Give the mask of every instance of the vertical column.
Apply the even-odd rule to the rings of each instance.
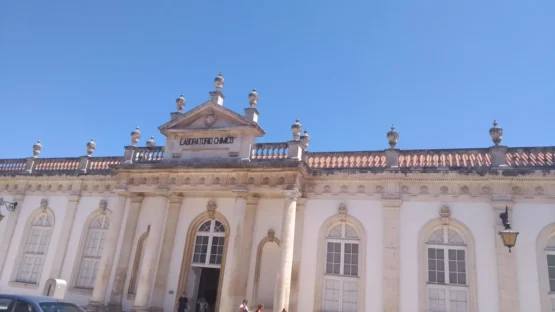
[[[514,202],[502,200],[497,201],[493,200],[492,205],[494,216],[496,239],[496,247],[497,264],[499,288],[499,311],[508,312],[518,312],[519,310],[517,271],[515,252],[509,253],[508,248],[504,246],[503,242],[497,233],[504,229],[500,216],[501,213],[505,212],[505,207],[508,207],[510,221],[512,224],[513,208]]]
[[[119,195],[117,205],[113,210],[109,229],[96,277],[93,292],[87,310],[93,312],[105,310],[105,297],[113,263],[115,252],[117,248],[119,236],[122,224],[127,200],[127,196]]]
[[[152,297],[152,305],[154,311],[163,311],[164,299],[166,284],[168,277],[170,263],[175,240],[175,236],[178,224],[181,207],[183,199],[183,196],[177,194],[169,196],[169,207],[166,219],[166,224],[164,232],[163,243],[157,272],[155,281],[155,285]]]
[[[232,257],[231,259],[227,259],[225,264],[226,270],[231,272],[231,277],[229,281],[224,280],[223,282],[224,286],[219,306],[220,310],[231,311],[238,308],[245,295],[245,290],[242,289],[241,282],[244,277],[241,275],[244,270],[242,261],[242,251],[246,239],[244,231],[245,227],[244,226],[246,216],[246,212],[248,192],[242,189],[240,190],[234,190],[235,199],[234,208],[234,215],[235,225],[232,227],[236,232],[230,231],[230,233],[234,234],[233,246],[230,247],[233,249]]]
[[[291,287],[289,308],[288,312],[297,312],[299,289],[299,281],[301,264],[302,250],[303,231],[304,225],[304,215],[306,200],[306,198],[299,198],[297,202],[295,228],[294,250],[293,255],[293,263],[291,281]]]
[[[130,198],[130,205],[128,206],[127,217],[123,232],[123,235],[119,258],[117,262],[113,287],[109,302],[108,310],[111,312],[121,312],[122,308],[122,298],[129,265],[131,256],[131,253],[139,215],[143,198],[142,196],[132,195]]]
[[[158,196],[152,200],[153,208],[157,211],[152,215],[151,224],[148,240],[147,238],[142,262],[139,273],[137,291],[131,312],[132,311],[136,312],[143,311],[148,311],[149,307],[149,303],[152,286],[155,276],[159,256],[159,252],[162,240],[168,205],[168,198],[164,196]]]
[[[75,218],[76,212],[79,202],[79,197],[78,193],[74,193],[69,195],[67,207],[63,222],[63,230],[57,243],[56,253],[51,272],[50,277],[53,278],[60,278],[61,271],[65,262],[65,257],[67,252],[69,240],[71,233],[73,229],[73,225]],[[75,235],[80,235],[80,233],[76,233]]]
[[[289,303],[291,279],[294,245],[295,233],[295,223],[297,199],[301,194],[296,190],[284,191],[285,198],[282,222],[282,228],[280,249],[281,249],[280,263],[276,284],[274,303],[274,310],[278,311],[289,308]]]
[[[0,278],[3,270],[6,259],[10,249],[13,238],[14,233],[19,221],[20,212],[23,206],[25,195],[21,193],[14,196],[13,201],[18,203],[16,209],[12,212],[8,212],[9,216],[4,222],[5,229],[4,236],[0,244]]]
[[[383,312],[399,312],[400,286],[400,256],[399,252],[400,246],[400,208],[403,200],[398,199],[382,199],[383,209],[383,224],[384,228],[383,237],[383,278],[382,282],[383,296]]]

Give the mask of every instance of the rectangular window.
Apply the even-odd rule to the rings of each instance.
[[[210,255],[210,264],[221,264],[222,260],[223,250],[225,237],[213,237],[212,240]]]
[[[428,282],[430,283],[445,284],[445,267],[444,250],[435,248],[428,248]]]
[[[430,286],[428,289],[428,312],[468,312],[468,306],[467,293],[466,289],[459,289],[441,288],[437,286]]]
[[[328,277],[324,279],[324,293],[321,311],[330,312],[357,312],[358,286],[358,281],[350,279],[348,280],[344,280],[332,277]]]
[[[550,292],[555,292],[555,255],[547,255],[548,273],[549,278]]]
[[[341,274],[340,270],[341,258],[341,243],[329,242],[327,244],[327,249],[326,270],[326,274],[337,274],[337,275]]]
[[[448,251],[449,265],[448,263],[449,269],[449,283],[459,285],[466,285],[467,281],[466,280],[465,255],[465,250],[458,250],[450,249]]]
[[[447,312],[446,297],[446,290],[444,289],[430,288],[429,291],[429,312]]]
[[[194,250],[193,257],[193,263],[201,264],[205,264],[208,250],[209,236],[202,236],[200,235],[196,237]]]
[[[345,243],[344,264],[344,270],[343,275],[356,276],[358,276],[358,244],[349,243]]]

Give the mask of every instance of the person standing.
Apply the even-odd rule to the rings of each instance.
[[[257,310],[254,312],[263,312],[264,310],[264,306],[263,304],[259,304]]]
[[[248,301],[245,299],[241,305],[240,304],[239,311],[242,312],[247,312],[249,311],[248,306]]]
[[[178,300],[178,312],[184,312],[188,310],[189,300],[185,291],[182,295]]]
[[[209,306],[207,301],[206,301],[204,297],[201,297],[198,302],[199,306],[199,312],[208,312],[208,310]]]

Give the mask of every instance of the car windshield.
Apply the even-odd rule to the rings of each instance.
[[[40,308],[45,312],[84,312],[85,310],[74,304],[62,302],[43,302],[39,304]]]

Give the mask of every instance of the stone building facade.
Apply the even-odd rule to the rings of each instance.
[[[91,139],[82,157],[40,158],[41,142],[34,144],[32,158],[0,160],[0,194],[5,202],[17,202],[15,209],[0,208],[4,218],[0,223],[0,293],[42,294],[48,278],[66,280],[68,287],[65,299],[87,307],[88,311],[175,311],[177,297],[185,291],[193,303],[204,297],[213,311],[235,311],[244,298],[254,305],[263,302],[269,311],[366,311],[409,312],[418,311],[481,312],[555,311],[555,184],[554,147],[511,148],[501,145],[503,131],[496,123],[490,130],[493,146],[485,148],[441,150],[396,150],[399,135],[393,128],[385,135],[390,148],[378,151],[344,152],[311,152],[308,148],[310,139],[298,120],[291,126],[292,140],[278,143],[255,143],[265,133],[258,122],[257,91],[249,93],[249,105],[241,115],[224,107],[223,80],[220,74],[208,101],[184,113],[185,97],[178,97],[172,119],[158,128],[167,140],[162,148],[149,138],[144,147],[139,145],[141,134],[138,128],[131,133],[131,145],[125,147],[123,156],[93,157],[96,145]],[[507,209],[514,230],[521,232],[511,253],[496,234],[503,228],[499,215]]]

